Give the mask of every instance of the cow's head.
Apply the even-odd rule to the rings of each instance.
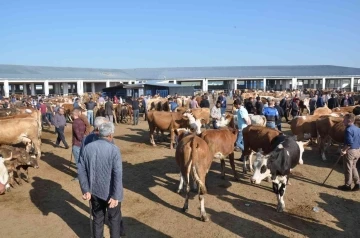
[[[252,182],[250,183],[260,184],[262,180],[270,176],[270,171],[267,167],[267,163],[270,156],[271,155],[264,155],[262,151],[261,150],[256,153],[256,158],[253,165],[254,169],[254,173],[250,180]]]
[[[199,119],[195,119],[195,118],[192,112],[188,110],[184,112],[183,115],[184,118],[189,120],[189,125],[191,129],[195,130],[197,134],[201,134],[201,120]]]

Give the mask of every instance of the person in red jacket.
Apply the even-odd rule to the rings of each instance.
[[[72,113],[73,122],[72,127],[72,151],[76,165],[78,164],[80,155],[80,150],[83,138],[85,137],[86,131],[86,125],[82,119],[80,117],[80,113],[81,113],[78,109],[74,109]],[[77,177],[72,180],[78,180],[78,178]]]

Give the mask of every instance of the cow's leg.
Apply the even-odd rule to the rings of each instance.
[[[247,174],[247,167],[246,162],[249,156],[248,154],[248,156],[244,156],[243,167],[243,173],[246,174]]]
[[[250,156],[249,154],[249,166],[250,172],[251,172],[255,171],[253,169],[253,161],[252,163],[253,160],[252,159],[254,152],[251,152]]]
[[[181,173],[180,174],[180,180],[179,185],[177,191],[177,193],[180,193],[183,188],[184,180],[184,179]]]
[[[221,164],[221,178],[224,179],[225,179],[225,161],[224,157],[222,157],[220,158]]]
[[[170,143],[170,149],[173,149],[173,145],[175,141],[175,134],[173,129],[171,129],[170,132],[170,138],[171,136]]]
[[[185,202],[183,208],[183,212],[187,212],[188,210],[188,206],[189,194],[190,190],[189,181],[189,174],[187,174],[187,177],[184,182],[185,188],[186,189],[185,192]]]
[[[204,196],[203,194],[199,194],[200,206],[201,216],[201,220],[205,222],[210,220],[208,219],[210,218],[208,218],[205,210],[204,199],[205,201]]]
[[[283,176],[282,181],[279,181],[277,178],[275,182],[273,182],[273,189],[275,193],[277,196],[278,203],[277,208],[277,212],[283,212],[285,208],[284,195],[285,193],[287,180],[285,176],[284,178]]]
[[[231,165],[233,171],[234,177],[234,178],[237,182],[239,180],[239,176],[238,176],[235,168],[234,157],[234,153],[231,153],[229,156],[230,165]]]

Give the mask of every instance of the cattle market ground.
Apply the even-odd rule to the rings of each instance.
[[[328,174],[338,156],[334,147],[332,153],[327,162],[322,162],[316,148],[307,147],[304,153],[304,164],[296,167],[290,180],[292,185],[287,187],[285,198],[287,212],[277,213],[275,209],[277,201],[273,193],[271,183],[264,181],[259,187],[249,184],[249,175],[241,175],[241,181],[235,182],[227,161],[227,175],[225,181],[220,178],[220,162],[215,160],[207,177],[207,181],[209,194],[205,198],[205,205],[211,220],[206,223],[199,221],[200,205],[197,197],[193,192],[189,205],[189,211],[186,215],[181,209],[184,201],[183,196],[174,192],[178,186],[179,170],[174,159],[174,150],[169,150],[169,143],[161,143],[156,147],[150,146],[148,138],[148,125],[142,118],[138,126],[126,125],[122,124],[116,127],[115,142],[121,149],[123,161],[123,181],[125,189],[125,199],[121,205],[126,229],[127,237],[298,237],[360,237],[360,192],[356,193],[338,191],[334,188],[343,183],[342,165],[338,165],[330,177],[325,187],[320,185]],[[74,165],[69,169],[70,150],[52,147],[56,136],[51,129],[43,133],[42,147],[43,155],[39,163],[40,169],[30,169],[32,180],[0,197],[0,237],[90,237],[88,203],[82,200],[78,182],[70,181],[76,175]],[[66,139],[70,141],[71,124],[66,129]],[[241,163],[236,160],[237,170],[242,173]],[[105,228],[105,237],[109,237],[108,228]],[[319,212],[312,211],[315,206],[319,207]],[[285,130],[289,130],[288,125],[284,124]],[[236,152],[236,159],[241,155]]]

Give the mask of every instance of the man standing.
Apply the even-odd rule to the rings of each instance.
[[[280,101],[280,106],[283,110],[284,112],[284,116],[286,120],[286,122],[290,121],[288,119],[289,108],[288,95],[284,95],[286,96]]]
[[[210,104],[208,98],[208,96],[207,95],[203,95],[202,99],[200,103],[200,107],[203,108],[210,108]]]
[[[85,146],[79,162],[78,169],[80,184],[84,200],[90,200],[92,209],[93,225],[94,238],[103,238],[104,224],[105,220],[104,216],[107,212],[109,220],[110,232],[110,237],[120,237],[124,232],[121,225],[121,203],[123,199],[122,166],[122,161],[119,148],[112,144],[114,130],[114,126],[112,122],[104,123],[99,127],[99,135],[100,139],[93,142],[89,146]]]
[[[264,106],[262,102],[260,97],[258,97],[260,96],[256,97],[256,101],[255,105],[256,109],[256,114],[259,115],[263,115],[263,110]]]
[[[132,99],[132,103],[133,117],[134,117],[133,120],[134,120],[133,125],[138,125],[139,117],[139,103],[137,99],[135,98]]]
[[[317,95],[314,95],[311,99],[310,97],[309,105],[310,111],[310,115],[313,115],[316,108]]]
[[[213,129],[217,129],[220,127],[217,127],[216,122],[221,119],[221,102],[219,101],[218,100],[211,110],[211,116],[213,124]]]
[[[169,104],[171,112],[173,112],[177,109],[175,108],[178,108],[178,104],[173,100],[175,99],[170,98],[169,100]]]
[[[274,102],[275,101],[271,100],[268,107],[264,107],[264,111],[263,113],[266,118],[267,122],[266,123],[266,127],[275,129],[276,122],[278,121],[279,117],[279,116],[278,112],[276,108],[274,108]]]
[[[105,104],[105,117],[111,122],[113,122],[113,103],[109,100],[111,99],[107,97],[107,102]]]
[[[196,100],[196,97],[194,96],[192,96],[192,99],[190,103],[191,109],[198,108],[199,108],[199,106]]]
[[[348,94],[347,96],[347,93],[343,99],[342,98],[340,105],[341,103],[341,107],[345,107],[349,106]]]
[[[72,151],[76,165],[79,163],[80,149],[83,138],[85,137],[86,125],[83,121],[79,118],[80,112],[78,109],[74,109],[72,113],[73,120],[72,131]],[[78,178],[74,178],[73,180],[78,180]]]
[[[68,149],[69,147],[65,139],[64,133],[64,129],[66,125],[66,120],[64,114],[64,110],[63,108],[59,108],[53,119],[53,124],[55,127],[56,132],[58,136],[56,142],[55,147],[59,147],[60,141],[62,141],[65,147],[65,149]]]
[[[246,101],[245,107],[249,114],[254,114],[255,109],[254,111],[253,98],[251,97],[250,96],[247,102]],[[238,99],[237,102],[238,103],[239,103]]]
[[[343,163],[344,167],[345,183],[344,185],[338,187],[339,190],[348,191],[360,191],[359,182],[359,176],[356,164],[360,156],[360,129],[354,125],[355,115],[350,113],[344,116],[343,122],[346,128],[345,133],[345,142],[344,140],[345,147],[341,150],[341,154],[346,156]],[[351,189],[352,182],[356,185]]]
[[[45,104],[44,104],[42,100],[40,100],[39,103],[39,109],[41,113],[42,123],[42,129],[45,121],[46,123],[47,121],[46,115],[47,111],[47,108]]]
[[[280,107],[279,102],[280,101],[276,101],[275,104],[274,108],[277,110],[278,114],[278,118],[275,122],[278,130],[281,131],[282,128],[281,127],[282,117],[284,117],[284,112],[282,108]]]
[[[338,107],[339,107],[339,104],[337,99],[336,99],[334,94],[331,94],[331,97],[328,101],[328,108],[331,109]]]
[[[240,100],[240,102],[235,104],[235,107],[238,109],[237,112],[238,131],[238,135],[237,137],[235,150],[237,151],[241,150],[242,152],[244,149],[243,134],[242,132],[244,128],[251,124],[250,118],[249,117],[248,112],[243,105],[243,101]],[[242,157],[240,158],[243,158],[243,154]]]
[[[85,104],[87,111],[87,117],[90,124],[91,125],[93,126],[94,124],[94,108],[96,107],[96,103],[94,102],[92,98],[90,98],[89,102],[85,103]]]
[[[76,98],[74,103],[73,106],[74,109],[81,109],[79,103],[79,98]]]
[[[148,97],[146,96],[141,97],[143,98],[143,102],[142,100],[143,104],[144,110],[145,119],[143,120],[147,121],[148,111],[147,112],[147,107]]]

